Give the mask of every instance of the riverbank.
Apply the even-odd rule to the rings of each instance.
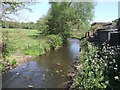
[[[47,61],[47,65],[48,65],[48,61],[50,64],[50,70],[57,67],[53,72],[49,72],[51,73],[50,75],[56,75],[56,78],[60,73],[59,79],[63,78],[64,77],[65,79],[71,77],[69,78],[73,78],[75,74],[73,72],[69,74],[67,73],[71,72],[71,70],[68,72],[67,70],[70,69],[71,65],[77,62],[75,61],[74,60],[72,64],[71,62],[73,60],[80,59],[75,57],[78,57],[75,55],[79,55],[79,40],[75,39],[68,39],[68,46],[70,43],[70,46],[63,48],[63,51],[60,51],[61,52],[55,55],[59,50],[56,50],[55,53],[50,52],[48,52],[52,49],[56,49],[60,48],[60,45],[62,45],[62,39],[58,36],[54,35],[50,35],[45,38],[46,37],[39,36],[39,33],[37,31],[29,30],[23,30],[19,31],[17,28],[17,30],[13,30],[9,29],[8,32],[8,34],[9,40],[12,45],[14,51],[12,51],[13,53],[6,58],[8,60],[4,67],[4,71],[14,71],[14,67],[20,67],[24,69],[24,64],[28,63],[27,65],[32,62],[32,63],[35,62],[35,63],[40,62],[40,63],[42,67],[42,62],[44,66],[45,63],[46,65],[45,61]],[[37,61],[38,62],[34,61],[36,56],[39,56],[42,55],[41,57],[44,57],[45,59],[38,57],[41,58]],[[35,70],[33,69],[35,68],[31,68],[28,72],[25,71],[24,73],[28,73],[29,71],[33,71],[31,73],[35,72],[39,72]],[[66,80],[65,85],[69,85],[71,84],[71,80],[70,82]],[[65,62],[64,63],[62,63],[62,59],[64,59],[66,58]],[[21,74],[22,73],[18,71],[16,71],[16,74]],[[48,67],[45,68],[47,69],[44,69],[48,72],[49,71]],[[65,63],[68,64],[67,69],[66,69]],[[42,77],[46,76],[43,72]],[[71,49],[67,50],[65,50],[69,47]],[[47,53],[51,53],[50,56]],[[61,58],[62,55],[65,58]],[[46,53],[45,55],[45,56],[42,54]],[[49,56],[49,58],[45,58],[48,56]],[[25,68],[26,70],[30,68]],[[60,54],[64,52],[64,54]],[[68,55],[69,53],[70,55],[70,56]],[[70,60],[71,57],[71,61],[68,60]],[[49,75],[47,76],[48,78],[49,76]],[[48,60],[50,59],[51,61]],[[65,69],[66,71],[64,72]],[[62,80],[61,83],[63,82]],[[72,58],[71,56],[72,54]],[[57,57],[57,61],[56,59]],[[67,61],[68,63],[66,63]],[[64,68],[63,70],[63,66]],[[16,75],[18,76],[20,75]],[[55,58],[52,58],[53,57]],[[33,67],[33,64],[32,65]],[[36,64],[35,65],[36,67]]]
[[[6,60],[2,61],[2,64],[0,64],[0,70],[5,71],[6,69],[10,69],[14,66],[16,66],[22,63],[32,59],[38,56],[48,52],[52,49],[58,49],[62,44],[62,40],[59,36],[51,35],[50,35],[46,37],[40,34],[39,34],[38,30],[21,29],[3,29],[4,32],[7,36],[6,35],[7,41],[5,42],[9,43],[6,45],[8,45],[7,49],[9,50],[6,50],[10,53],[9,56],[6,57]]]
[[[38,57],[34,59],[27,62],[25,62],[19,66],[14,69],[10,70],[9,73],[5,73],[5,75],[3,77],[3,88],[17,88],[15,87],[29,88],[29,86],[32,86],[32,88],[64,88],[68,89],[68,86],[69,74],[67,73],[71,72],[72,68],[71,65],[77,61],[76,57],[79,55],[79,40],[75,39],[68,39],[68,43],[63,45],[62,47],[57,50],[53,50]],[[50,83],[51,82],[53,83]]]

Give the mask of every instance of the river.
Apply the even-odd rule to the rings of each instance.
[[[69,79],[67,75],[72,69],[72,67],[71,67],[73,63],[79,55],[79,49],[80,49],[79,45],[80,41],[76,39],[68,39],[68,43],[64,45],[59,49],[55,51],[51,51],[39,57],[38,57],[34,60],[32,60],[28,62],[23,63],[22,65],[18,66],[14,69],[11,70],[7,73],[3,75],[2,80],[2,87],[5,88],[26,88],[30,87],[37,88],[66,88],[68,87],[67,82]]]

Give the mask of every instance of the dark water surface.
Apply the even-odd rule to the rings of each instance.
[[[79,55],[79,40],[75,39],[68,39],[68,43],[62,47],[58,50],[56,51],[52,51],[43,55],[39,57],[34,60],[27,62],[23,63],[22,65],[17,67],[16,69],[10,70],[10,72],[3,75],[3,81],[2,79],[3,88],[26,88],[30,87],[39,88],[67,88],[67,84],[66,83],[68,80],[67,74],[72,70],[71,66],[76,59]]]

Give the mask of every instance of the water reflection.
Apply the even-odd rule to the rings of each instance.
[[[77,39],[71,39],[67,42],[70,43],[68,45],[69,49],[69,53],[73,61],[74,59],[75,61],[76,57],[80,56],[79,55],[80,47],[79,45],[80,41]]]

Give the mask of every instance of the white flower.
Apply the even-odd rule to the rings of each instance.
[[[113,68],[116,70],[117,70],[117,68]]]
[[[106,60],[108,56],[105,56]]]
[[[117,76],[114,77],[116,81],[117,80],[120,78]]]

